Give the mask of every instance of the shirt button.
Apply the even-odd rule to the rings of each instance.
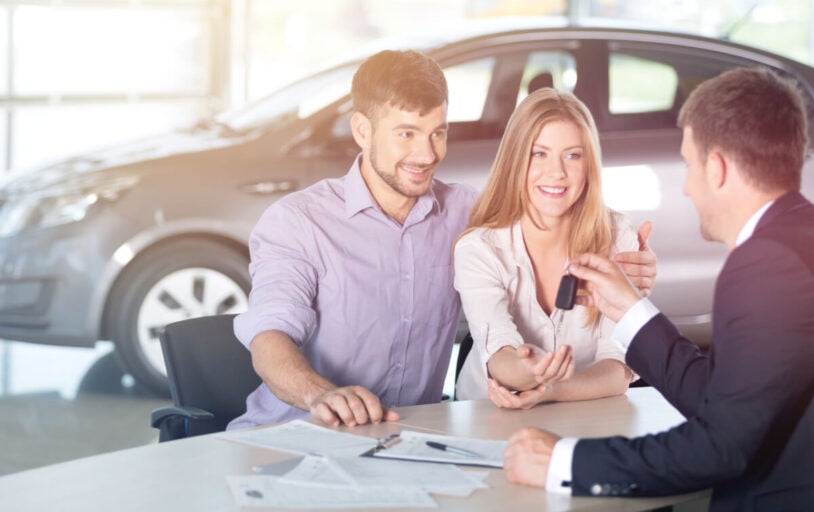
[[[405,273],[404,276],[404,278],[409,280],[411,278],[411,274],[409,273]]]
[[[601,494],[602,492],[602,486],[598,483],[594,483],[590,488],[590,492],[592,495],[597,496]]]
[[[395,368],[401,368],[402,366],[403,365],[399,362],[394,364]]]
[[[405,323],[408,323],[409,322],[409,318],[405,317],[401,320]]]

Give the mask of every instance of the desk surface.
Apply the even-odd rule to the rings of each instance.
[[[293,455],[228,441],[209,435],[104,454],[0,477],[0,493],[3,511],[32,512],[58,510],[105,511],[240,511],[227,488],[226,475],[251,474],[251,466],[285,460]],[[400,422],[340,429],[363,435],[379,437],[405,429],[433,431],[452,435],[504,439],[523,426],[542,427],[560,435],[591,437],[614,435],[636,436],[661,431],[682,422],[684,418],[652,388],[636,388],[619,397],[581,402],[547,404],[525,411],[497,409],[488,401],[463,401],[399,408]],[[501,470],[492,470],[486,480],[491,488],[477,491],[467,499],[434,495],[440,510],[461,511],[527,510],[542,511],[583,510],[588,511],[634,511],[651,509],[670,504],[704,499],[707,492],[658,499],[578,498],[549,495],[542,490],[509,484]]]

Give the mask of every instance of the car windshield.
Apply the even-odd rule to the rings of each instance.
[[[271,125],[284,125],[293,120],[305,118],[337,100],[350,92],[352,77],[359,64],[354,62],[313,75],[291,84],[247,106],[218,115],[215,119],[218,124],[226,125],[235,132],[245,133],[254,129]]]

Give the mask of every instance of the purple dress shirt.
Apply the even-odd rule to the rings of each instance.
[[[453,286],[451,247],[466,226],[469,212],[477,194],[473,188],[460,185],[450,185],[434,180],[429,192],[419,198],[402,226],[382,212],[361,177],[358,158],[343,178],[323,180],[304,190],[282,198],[267,209],[250,235],[252,287],[248,311],[235,319],[235,333],[247,348],[257,334],[271,329],[285,332],[299,347],[315,370],[338,386],[361,385],[372,391],[389,407],[439,402],[460,314],[460,300]],[[309,412],[295,408],[278,399],[263,383],[247,398],[247,412],[229,423],[229,430],[309,416]]]

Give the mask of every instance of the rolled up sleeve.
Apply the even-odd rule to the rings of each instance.
[[[251,259],[249,268],[252,280],[248,311],[238,316],[235,321],[235,333],[239,340],[248,348],[255,337],[263,331],[276,330],[284,332],[300,347],[310,338],[316,327],[317,316],[313,306],[318,280],[318,256],[312,246],[312,228],[308,222],[304,222],[303,214],[294,206],[279,202],[267,209],[250,235],[249,244]]]
[[[454,260],[455,270],[454,285],[460,296],[473,340],[473,347],[479,355],[481,363],[485,365],[489,358],[503,346],[520,346],[524,341],[518,330],[510,313],[510,307],[506,289],[501,278],[498,261],[492,252],[476,238],[476,233],[471,233],[456,244],[454,251]]]

